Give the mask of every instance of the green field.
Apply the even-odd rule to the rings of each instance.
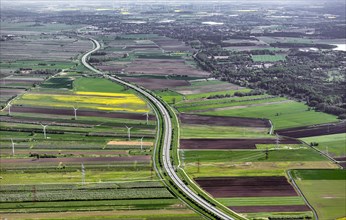
[[[228,108],[238,106],[243,106],[245,107],[254,105],[265,104],[271,102],[277,102],[286,100],[285,98],[268,96],[264,95],[257,95],[259,96],[254,96],[236,97],[219,99],[203,100],[189,101],[180,103],[175,106],[180,112],[190,112],[197,111],[195,112],[216,111],[223,110],[223,108]]]
[[[6,209],[20,211],[24,211],[29,208],[32,210],[37,212],[50,211],[54,209],[62,211],[82,211],[87,209],[88,211],[103,209],[117,210],[130,209],[161,209],[168,208],[174,205],[179,204],[179,200],[175,199],[166,199],[161,198],[157,199],[137,199],[127,200],[123,199],[119,200],[100,200],[78,201],[50,202],[37,202],[6,203],[2,205],[1,209]]]
[[[242,92],[244,93],[249,92],[252,90],[250,89],[240,89],[238,90],[232,90],[222,91],[208,92],[204,93],[192,94],[186,95],[186,97],[188,100],[197,99],[206,98],[210,96],[221,95],[228,95],[233,96],[235,92]]]
[[[228,116],[246,117],[261,118],[266,118],[271,120],[274,125],[274,129],[282,129],[286,128],[303,126],[326,123],[339,121],[336,116],[312,110],[308,111],[308,106],[302,103],[293,101],[287,101],[289,102],[276,103],[267,105],[259,106],[251,106],[243,108],[239,108],[227,110],[217,111],[213,111],[202,113],[205,115]]]
[[[346,154],[346,133],[343,133],[339,134],[334,134],[330,135],[316,136],[312,137],[302,138],[303,141],[309,144],[309,143],[314,142],[319,144],[315,147],[319,149],[320,150],[326,152],[328,149],[328,153],[332,156],[337,157],[345,156]]]
[[[265,151],[253,150],[184,150],[184,158],[187,163],[191,162],[195,162],[198,160],[201,162],[227,162],[231,161],[238,162],[252,162],[261,161],[266,162],[305,161],[326,161],[327,159],[314,150],[308,149],[300,149],[298,150],[270,150],[268,153],[268,158],[266,160]]]
[[[256,149],[264,150],[268,149],[269,150],[276,150],[287,149],[291,150],[296,149],[294,150],[301,149],[306,149],[310,147],[305,144],[278,144],[280,145],[274,144],[256,144]]]
[[[163,100],[169,104],[174,104],[183,100],[184,98],[185,97],[181,94],[171,90],[154,90],[155,94],[162,98]]]
[[[309,202],[316,210],[318,214],[319,218],[324,220],[341,218],[346,216],[346,177],[346,170],[295,170],[293,172],[296,182]]]
[[[311,212],[259,212],[257,213],[247,213],[244,215],[248,218],[252,220],[262,219],[268,219],[268,217],[269,217],[273,219],[313,219],[313,213]]]
[[[184,169],[191,177],[196,178],[196,177],[227,176],[281,176],[286,175],[286,170],[291,169],[334,169],[339,167],[333,163],[329,161],[296,161],[286,162],[288,161],[280,162],[231,162],[200,162],[199,166],[197,162],[187,163],[184,165]]]
[[[257,205],[265,206],[286,205],[304,205],[305,203],[303,199],[301,197],[297,196],[287,197],[282,196],[280,197],[244,197],[224,198],[218,198],[217,200],[226,206],[259,206]]]
[[[121,85],[110,81],[110,80],[98,78],[88,78],[82,77],[84,78],[78,78],[74,80],[73,85],[74,91],[85,92],[91,91],[94,92],[117,93],[133,93],[133,91],[125,88]]]
[[[266,128],[232,127],[219,126],[199,125],[182,125],[181,128],[181,138],[237,138],[252,138],[271,137],[267,134],[268,130]]]
[[[252,55],[251,57],[254,62],[273,62],[284,61],[286,60],[286,56],[284,55]]]
[[[336,169],[332,170],[294,170],[292,171],[292,175],[295,179],[304,180],[344,180],[346,177],[346,170],[339,170]]]
[[[80,211],[68,212],[68,219],[77,220],[88,220],[92,217],[94,219],[110,219],[108,220],[117,219],[131,219],[162,220],[199,220],[203,219],[200,215],[187,208],[181,203],[177,204],[178,208],[161,209],[160,210],[154,209],[124,210],[114,210],[105,208],[104,210],[100,209],[97,211],[89,211],[84,209]],[[2,215],[9,219],[38,219],[61,220],[65,220],[66,216],[62,217],[61,212],[57,212],[29,213],[22,213],[8,214]],[[185,207],[183,208],[179,208],[180,207]]]
[[[64,89],[71,90],[73,87],[73,78],[69,77],[53,77],[55,78],[51,78],[40,85],[40,87],[44,88],[57,89]]]

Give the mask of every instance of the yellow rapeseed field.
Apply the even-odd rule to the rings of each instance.
[[[137,96],[133,94],[117,93],[111,93],[89,92],[76,92],[75,95],[55,94],[36,94],[30,93],[24,94],[20,100],[18,100],[16,104],[59,107],[71,107],[76,106],[82,108],[89,108],[101,110],[112,111],[118,111],[141,112],[148,112],[149,110],[145,102]]]
[[[78,95],[82,95],[99,96],[116,97],[129,97],[133,96],[138,97],[133,94],[121,93],[113,93],[97,92],[83,92],[79,91],[74,93]]]

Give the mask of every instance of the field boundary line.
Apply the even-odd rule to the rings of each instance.
[[[182,171],[185,177],[186,178],[187,178],[190,183],[189,185],[193,187],[190,187],[194,190],[198,190],[206,195],[210,195],[200,187],[192,180],[181,166],[181,161],[179,152],[180,146],[180,125],[179,120],[177,116],[174,111],[174,110],[170,105],[169,107],[172,112],[177,122],[177,126],[178,130],[177,134],[178,138],[177,143],[177,152],[178,164],[177,168]],[[245,219],[244,217],[239,215],[239,214],[228,208],[218,201],[211,196],[208,196],[207,200],[208,199],[210,200],[216,204],[220,207],[224,209],[228,210],[233,214],[240,218]],[[197,192],[198,194],[198,191]]]
[[[312,211],[314,215],[315,219],[315,220],[319,220],[316,210],[314,208],[309,202],[303,193],[298,186],[293,178],[292,179],[291,173],[292,169],[291,171],[290,169],[286,171],[287,174],[290,180],[291,181],[298,192],[303,198],[305,202],[309,207]]]
[[[339,166],[339,168],[344,169],[342,166],[340,166],[339,161],[338,161],[332,157],[328,154],[322,151],[314,146],[312,146],[304,141],[300,139],[297,140],[299,140],[305,144],[309,146],[318,152],[325,157],[332,161]]]

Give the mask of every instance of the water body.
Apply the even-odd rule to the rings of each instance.
[[[222,25],[225,23],[219,22],[208,21],[206,22],[202,22],[202,24],[213,25]]]
[[[130,21],[125,21],[122,23],[135,24],[143,24],[148,23],[146,21],[142,21],[132,20],[128,20]]]
[[[331,44],[336,46],[338,47],[333,49],[333,50],[344,51],[346,51],[346,44]]]
[[[159,23],[171,23],[176,21],[174,20],[170,20],[167,19],[159,21]]]

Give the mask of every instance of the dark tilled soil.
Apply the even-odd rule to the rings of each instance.
[[[345,133],[346,131],[346,121],[338,123],[311,126],[292,128],[288,129],[276,130],[275,132],[281,135],[286,136],[297,138],[307,137],[312,136],[316,136],[332,134]]]
[[[288,206],[234,206],[228,207],[232,210],[236,212],[243,213],[247,213],[266,212],[299,212],[310,211],[310,209],[308,206],[304,205],[290,205]]]
[[[162,59],[138,59],[133,62],[126,68],[126,72],[131,73],[141,74],[162,75],[178,75],[199,76],[203,77],[211,75],[211,74],[205,71],[196,69],[186,64],[184,60]]]
[[[256,149],[256,144],[276,144],[275,139],[181,139],[180,142],[180,147],[183,149]],[[298,140],[283,138],[281,139],[280,140],[280,144],[299,144],[300,142]]]
[[[126,77],[121,77],[124,79],[128,81],[152,90],[161,89],[172,88],[180,86],[189,86],[190,84],[188,81],[182,80],[161,79],[146,78]]]
[[[129,157],[126,156],[122,157],[104,157],[78,158],[79,157],[73,158],[67,158],[69,157],[63,158],[42,158],[38,159],[34,158],[22,159],[2,159],[2,161],[1,162],[5,164],[10,163],[26,164],[29,163],[54,163],[59,164],[60,162],[67,163],[79,163],[86,162],[84,163],[91,162],[127,162],[125,161],[133,162],[131,161],[143,162],[150,161],[151,156],[133,156]]]
[[[226,126],[247,127],[270,127],[270,125],[269,120],[265,119],[244,118],[236,117],[211,116],[207,116],[191,114],[181,114],[180,113],[179,118],[183,124],[196,124],[207,125]]]
[[[214,178],[210,177],[206,178],[200,178],[194,179],[200,186],[214,197],[216,198],[237,197],[252,197],[269,196],[267,197],[276,196],[297,196],[297,194],[293,187],[289,184],[286,178],[282,176],[278,177],[222,177]]]

